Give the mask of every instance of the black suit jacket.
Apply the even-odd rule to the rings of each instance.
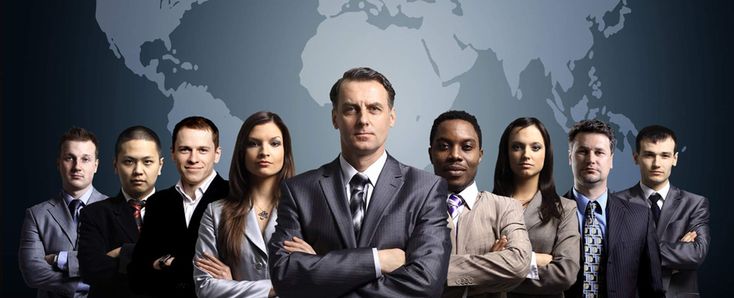
[[[276,230],[268,243],[271,278],[278,295],[282,297],[325,297],[348,296],[375,297],[436,297],[440,295],[445,284],[451,246],[446,211],[447,183],[442,179],[432,174],[401,164],[389,155],[371,196],[364,218],[359,238],[355,237],[338,159],[317,169],[304,173],[282,183]],[[391,273],[376,277],[372,248],[382,249],[399,248],[406,252],[406,264]],[[283,248],[283,240],[291,240],[295,236],[302,238],[313,247],[317,255],[298,253],[289,254]]]
[[[90,285],[90,291],[88,297],[130,297],[132,293],[128,285],[127,272],[127,266],[130,261],[134,247],[139,235],[133,213],[134,209],[128,204],[121,192],[115,197],[91,204],[81,210],[79,230],[79,252],[78,256],[82,278],[84,282]],[[118,258],[107,257],[108,252],[121,246],[120,254]]]
[[[228,182],[217,174],[195,209],[187,228],[182,201],[182,197],[174,187],[158,192],[149,198],[146,207],[145,218],[138,243],[134,251],[133,258],[128,268],[130,273],[130,284],[135,293],[164,297],[195,297],[193,277],[193,258],[200,222],[204,212],[210,203],[226,196],[229,190]],[[170,268],[159,270],[152,269],[154,260],[169,254],[175,258]]]
[[[610,193],[605,211],[606,217],[606,227],[604,243],[604,254],[601,259],[605,262],[606,276],[606,283],[600,287],[606,291],[606,297],[665,297],[661,279],[660,257],[652,219],[649,209],[623,200]],[[583,232],[580,243],[581,254],[580,267],[576,282],[564,293],[566,297],[582,297],[583,273],[584,264],[583,241]],[[573,191],[569,191],[563,197],[576,201]],[[583,228],[583,221],[578,224]]]
[[[709,211],[709,202],[705,197],[688,192],[671,185],[670,189],[664,202],[659,221],[656,228],[656,233],[659,240],[662,267],[663,283],[667,297],[692,296],[699,296],[696,270],[703,262],[710,246]],[[648,208],[649,205],[639,184],[616,194],[623,199]],[[697,236],[694,242],[686,243],[678,241],[689,231],[696,231]]]

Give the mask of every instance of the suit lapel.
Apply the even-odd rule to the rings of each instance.
[[[541,223],[540,210],[542,199],[541,193],[539,190],[534,196],[524,212],[524,219],[526,227],[528,231],[537,225]]]
[[[128,237],[128,238],[134,242],[138,238],[138,234],[139,234],[133,213],[133,208],[130,207],[122,194],[121,193],[112,199],[113,212],[115,220],[120,227],[125,233]]]
[[[679,189],[671,185],[671,186],[662,208],[659,220],[656,227],[656,233],[660,239],[663,234],[674,215],[679,211],[680,200],[681,198]]]
[[[321,189],[336,223],[345,247],[350,248],[356,248],[356,238],[354,234],[353,227],[351,220],[351,213],[348,207],[347,198],[342,180],[338,157],[337,159],[325,167],[323,175],[319,181]]]
[[[251,209],[247,215],[247,221],[246,226],[245,235],[249,240],[252,243],[257,247],[261,254],[267,255],[265,244],[263,237],[259,230],[259,225],[255,213],[255,209]],[[275,215],[275,213],[272,214]]]
[[[391,204],[398,191],[402,186],[404,182],[403,175],[400,170],[398,162],[388,155],[386,162],[380,174],[377,182],[371,196],[369,206],[366,211],[362,224],[360,236],[358,243],[360,247],[366,246],[370,243],[379,224],[384,214],[386,207]]]
[[[480,225],[475,225],[475,221],[478,205],[479,207],[482,201],[490,198],[482,195],[482,192],[479,192],[474,204],[471,208],[464,208],[459,217],[457,225],[461,227],[457,229],[462,233],[455,234],[457,244],[461,251],[457,250],[457,254],[465,254],[468,246],[467,242],[472,239],[476,239],[473,232],[475,231],[482,233],[493,233],[493,231],[479,230]],[[496,239],[495,235],[491,236]]]
[[[607,221],[606,232],[607,233],[605,244],[607,251],[606,253],[609,257],[611,249],[615,249],[610,244],[622,243],[616,239],[622,239],[623,235],[621,235],[622,232],[628,230],[627,223],[624,219],[627,211],[626,207],[618,201],[620,199],[608,193],[608,198],[606,214]]]
[[[77,228],[74,224],[71,214],[65,202],[63,193],[59,193],[51,202],[51,206],[47,210],[67,237],[72,246],[75,245],[77,237]]]

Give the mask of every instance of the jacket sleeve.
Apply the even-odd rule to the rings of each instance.
[[[693,242],[685,243],[678,240],[684,235],[680,235],[673,241],[661,241],[660,246],[661,262],[663,267],[675,270],[693,270],[702,264],[708,252],[711,238],[709,224],[709,204],[707,199],[703,197],[693,209],[686,232],[695,231],[697,236]]]
[[[105,240],[107,236],[104,230],[103,218],[100,218],[101,213],[94,213],[90,214],[90,210],[96,206],[82,209],[80,215],[79,238],[79,263],[84,282],[92,286],[96,284],[105,283],[117,277],[119,273],[119,259],[108,256],[107,253],[109,251]]]

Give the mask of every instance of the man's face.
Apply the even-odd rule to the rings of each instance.
[[[471,123],[464,120],[455,119],[441,122],[437,128],[436,134],[429,150],[429,156],[434,169],[435,174],[446,179],[449,186],[449,191],[456,193],[460,192],[474,181],[477,171],[477,169],[483,155],[483,151],[480,147],[477,133]]]
[[[395,114],[394,109],[388,105],[388,94],[384,87],[377,81],[372,80],[368,81],[344,81],[341,85],[336,107],[332,108],[332,122],[335,128],[339,129],[342,151],[346,156],[365,156],[382,152],[388,135],[389,128],[393,126],[395,121]]]
[[[589,187],[596,185],[602,185],[606,187],[606,183],[608,175],[613,166],[613,153],[610,148],[611,143],[609,138],[606,135],[598,133],[579,133],[570,145],[569,152],[569,160],[576,182]]]
[[[161,173],[163,163],[163,159],[160,155],[155,142],[142,139],[134,139],[122,143],[120,150],[113,163],[114,171],[119,177],[120,183],[124,191],[129,195],[136,199],[140,199],[152,192],[156,182],[157,178]]]
[[[192,188],[198,187],[212,173],[214,165],[219,161],[222,150],[214,145],[213,136],[210,130],[193,129],[184,127],[178,131],[177,139],[172,150],[172,155],[183,183]]]
[[[62,145],[60,154],[58,159],[57,164],[62,180],[62,186],[65,191],[69,193],[77,192],[85,189],[91,185],[95,174],[97,170],[99,161],[96,157],[95,153],[96,147],[92,141],[67,141]]]
[[[639,153],[635,152],[633,156],[635,163],[639,166],[642,183],[651,188],[657,190],[665,185],[668,180],[674,166],[676,166],[678,154],[675,151],[675,144],[672,138],[669,137],[655,143],[648,139],[641,140],[640,144]]]

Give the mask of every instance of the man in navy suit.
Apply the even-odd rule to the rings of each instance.
[[[710,243],[709,214],[709,202],[705,197],[682,190],[670,184],[669,178],[673,168],[678,163],[677,140],[674,131],[662,126],[654,125],[643,128],[638,134],[636,140],[636,150],[633,155],[633,159],[640,169],[641,181],[628,189],[616,194],[622,198],[650,209],[656,222],[656,229],[661,255],[663,282],[667,297],[699,296],[696,270],[703,262],[707,254]]]
[[[566,297],[662,297],[664,293],[662,286],[659,254],[652,217],[648,208],[622,200],[610,194],[607,187],[607,177],[613,165],[615,142],[614,132],[607,124],[598,120],[583,120],[573,126],[569,132],[569,160],[574,176],[574,188],[564,196],[575,201],[577,205],[577,215],[582,236],[581,243],[581,266],[576,283],[564,293]]]
[[[294,177],[282,185],[276,230],[272,236],[269,247],[271,277],[276,293],[282,297],[436,297],[440,295],[445,284],[451,243],[450,242],[446,208],[447,182],[432,174],[402,164],[385,151],[385,142],[396,117],[393,102],[395,93],[389,81],[380,73],[368,68],[356,68],[347,71],[333,86],[330,93],[332,104],[332,123],[339,131],[341,143],[341,154],[333,161],[319,168]]]

